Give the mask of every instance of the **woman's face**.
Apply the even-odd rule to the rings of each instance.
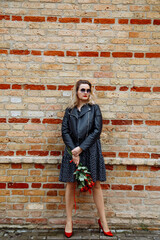
[[[91,92],[90,86],[87,84],[81,84],[79,87],[77,94],[78,99],[85,102],[89,101],[89,99]]]

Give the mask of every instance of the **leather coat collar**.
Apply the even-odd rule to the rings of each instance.
[[[81,109],[80,114],[78,114],[78,110],[77,107],[75,107],[72,109],[70,114],[73,116],[74,116],[78,119],[80,117],[81,117],[89,111],[91,110],[91,107],[87,104],[86,104],[82,106]]]

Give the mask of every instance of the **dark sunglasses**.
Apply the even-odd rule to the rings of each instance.
[[[83,88],[79,90],[82,92],[80,93],[86,93],[84,92],[91,93],[91,89],[87,89]]]

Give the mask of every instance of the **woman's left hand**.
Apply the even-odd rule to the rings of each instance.
[[[71,151],[74,156],[79,156],[82,151],[82,150],[79,146],[75,148]]]

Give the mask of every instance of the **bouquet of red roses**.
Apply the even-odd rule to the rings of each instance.
[[[81,192],[84,192],[89,191],[91,195],[91,189],[94,185],[95,184],[92,179],[91,174],[88,170],[89,169],[85,166],[83,166],[80,162],[76,169],[74,173],[78,188],[79,188]],[[68,153],[72,156],[72,152],[67,148]],[[70,160],[70,164],[72,161],[74,160]]]
[[[91,194],[91,189],[94,185],[95,184],[92,179],[91,176],[90,172],[89,172],[87,167],[83,166],[80,162],[77,168],[74,173],[77,183],[78,187],[82,193],[83,192],[89,191]]]

